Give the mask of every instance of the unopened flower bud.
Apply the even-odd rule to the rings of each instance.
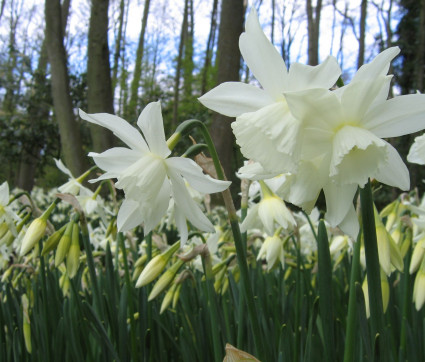
[[[173,299],[173,296],[177,286],[178,285],[174,283],[168,290],[165,295],[163,300],[161,304],[160,313],[161,314],[168,308],[171,303]]]
[[[58,246],[58,244],[66,228],[65,224],[62,228],[56,231],[50,236],[48,238],[45,242],[42,249],[41,256],[43,256],[47,254]]]
[[[47,218],[41,217],[34,220],[33,221],[28,229],[22,242],[21,247],[20,253],[22,256],[28,253],[40,239],[41,239],[45,232],[47,224]]]
[[[425,255],[425,237],[424,237],[417,242],[414,248],[411,259],[409,269],[409,273],[412,274],[418,269]]]
[[[157,297],[161,292],[165,290],[168,286],[174,279],[177,273],[180,268],[184,263],[184,261],[180,259],[178,259],[170,268],[163,273],[159,279],[155,284],[150,294],[149,293],[148,301],[150,301]]]
[[[80,262],[79,258],[80,256],[79,233],[79,229],[77,224],[73,225],[72,237],[72,241],[67,255],[66,264],[67,272],[70,279],[72,279],[76,274],[77,273]]]
[[[24,293],[21,298],[21,302],[23,314],[23,332],[25,345],[27,352],[31,354],[32,350],[31,341],[31,330],[30,326],[29,309],[29,304],[28,297]]]
[[[178,250],[180,246],[180,242],[176,242],[176,243],[163,253],[152,258],[143,270],[138,279],[136,285],[136,289],[150,283],[159,276],[159,275],[164,269],[169,260],[174,253]]]
[[[415,303],[415,308],[419,311],[423,306],[425,302],[425,258],[424,258],[418,271],[415,279],[413,293],[413,300]]]
[[[72,221],[67,225],[66,229],[59,242],[58,245],[55,257],[55,266],[58,267],[62,262],[67,254],[71,244],[71,238],[73,227],[74,222]]]

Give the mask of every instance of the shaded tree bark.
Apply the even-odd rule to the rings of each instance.
[[[179,48],[177,60],[175,80],[174,89],[173,114],[172,121],[172,129],[174,129],[177,123],[180,94],[180,82],[184,53],[185,45],[185,41],[187,37],[188,29],[189,5],[189,0],[185,0],[184,10],[181,30],[180,37]]]
[[[120,9],[118,23],[118,28],[116,38],[112,70],[112,92],[114,93],[115,88],[117,83],[118,75],[118,68],[120,56],[123,46],[122,41],[123,37],[124,21],[125,10],[126,8],[125,4],[125,0],[120,0]]]
[[[88,113],[114,113],[111,74],[109,58],[108,33],[108,14],[109,0],[92,0],[88,39],[87,85],[88,85],[87,97]],[[113,136],[111,132],[103,127],[89,123],[93,150],[99,152],[112,147],[113,143]]]
[[[321,10],[322,4],[322,0],[318,0],[314,9],[311,0],[306,0],[307,17],[308,29],[308,65],[317,65],[319,62],[319,44],[320,22]]]
[[[416,87],[420,92],[424,93],[424,78],[425,56],[425,0],[421,0],[420,3],[419,28],[418,26],[418,44],[416,66]]]
[[[144,45],[145,35],[148,18],[150,4],[150,0],[145,0],[143,13],[142,24],[136,56],[136,60],[133,78],[131,85],[131,94],[129,103],[127,111],[127,117],[133,118],[137,117],[138,93],[141,78],[142,68],[142,62],[144,49]]]
[[[33,124],[32,129],[36,128],[44,122],[49,119],[49,113],[51,106],[51,95],[47,94],[48,88],[48,83],[46,78],[47,72],[48,58],[46,38],[44,38],[41,46],[38,60],[38,64],[33,76],[33,82],[31,86],[29,101],[27,112],[30,115],[29,120]],[[40,160],[41,145],[32,143],[27,145],[22,151],[19,166],[18,176],[16,182],[16,186],[24,190],[31,191],[34,185],[35,181],[36,170]],[[62,20],[62,32],[65,34],[70,5],[70,0],[64,0],[61,7]]]
[[[366,27],[367,9],[367,0],[362,0],[361,5],[360,27],[359,36],[359,50],[358,57],[357,68],[359,68],[363,65],[364,61],[365,43],[365,31]]]
[[[239,37],[243,30],[244,13],[245,11],[243,0],[228,0],[222,1],[217,54],[216,63],[217,61],[217,85],[227,81],[239,81],[240,59],[241,57],[238,45]],[[235,166],[234,165],[234,148],[235,140],[230,126],[234,118],[228,117],[215,113],[212,118],[212,123],[210,129],[211,134],[226,176],[229,178],[233,178]]]
[[[208,77],[212,60],[212,53],[214,46],[216,37],[217,25],[217,18],[218,0],[214,0],[212,9],[211,14],[210,29],[208,38],[207,43],[207,47],[205,53],[204,66],[203,66],[201,86],[201,94],[203,94],[207,91],[207,87]]]
[[[81,141],[79,127],[74,115],[70,96],[66,54],[63,42],[63,37],[60,0],[46,0],[45,5],[46,33],[46,37],[48,57],[51,69],[52,94],[55,114],[58,123],[60,134],[62,152],[65,163],[74,175],[80,175],[86,168],[86,164]]]

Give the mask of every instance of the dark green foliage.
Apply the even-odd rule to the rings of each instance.
[[[17,268],[14,275],[21,273],[15,284],[8,282],[0,282],[0,361],[7,361],[173,361],[213,361],[213,349],[210,320],[205,282],[201,281],[201,274],[195,271],[193,279],[184,281],[176,311],[170,309],[159,315],[161,296],[148,304],[147,297],[151,286],[138,289],[113,265],[117,260],[108,247],[101,259],[94,259],[97,271],[96,282],[99,287],[101,308],[95,301],[90,279],[82,279],[85,263],[71,282],[68,295],[64,297],[59,280],[62,274],[48,265],[43,258],[36,273],[30,269],[22,271]],[[325,324],[319,306],[319,302],[316,270],[299,253],[298,260],[288,260],[292,265],[266,274],[258,264],[251,267],[250,272],[254,294],[262,297],[256,299],[263,345],[267,361],[322,361],[326,349]],[[411,300],[405,301],[406,282],[409,296],[412,291],[414,277],[407,273],[391,278],[392,292],[385,323],[393,347],[389,347],[390,360],[398,360],[401,323],[405,323],[405,347],[403,360],[420,361],[424,359],[423,338],[425,331],[423,310],[417,313]],[[330,280],[332,290],[333,310],[333,324],[335,336],[331,347],[337,361],[343,358],[348,298],[348,281],[350,277],[350,258],[346,255]],[[222,346],[228,343],[237,344],[239,287],[230,273],[229,288],[223,295],[216,295],[219,310],[217,324]],[[371,360],[372,346],[369,331],[370,322],[363,316],[364,304],[361,286],[357,283],[357,312],[358,318],[353,361]],[[25,348],[22,326],[21,295],[26,293],[30,302],[31,334],[33,351],[30,355]],[[248,317],[239,321],[245,335],[239,348],[253,354],[254,348]],[[399,318],[404,308],[405,319]],[[134,308],[135,316],[130,312]]]

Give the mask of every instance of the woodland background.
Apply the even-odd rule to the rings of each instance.
[[[76,177],[89,167],[88,151],[105,151],[116,142],[108,130],[81,121],[78,116],[78,107],[89,113],[105,112],[114,113],[135,124],[142,109],[148,102],[161,100],[166,134],[171,135],[177,125],[186,119],[197,118],[208,124],[227,176],[231,179],[243,160],[235,144],[230,127],[232,119],[210,112],[198,102],[197,98],[218,84],[228,81],[256,82],[239,55],[238,39],[244,28],[244,20],[252,5],[257,9],[263,29],[281,54],[288,66],[295,61],[316,65],[330,54],[336,56],[343,70],[343,80],[347,83],[356,69],[387,47],[397,45],[402,49],[390,72],[395,74],[393,92],[404,94],[424,91],[425,41],[425,0],[286,0],[269,0],[248,2],[241,0],[89,0],[0,0],[0,180],[29,191],[33,186],[52,187],[60,184],[62,175],[54,166],[53,157],[62,159]],[[424,190],[425,171],[420,167],[409,164],[412,186]],[[391,140],[404,159],[416,134]],[[388,188],[383,197],[394,198],[397,191]]]

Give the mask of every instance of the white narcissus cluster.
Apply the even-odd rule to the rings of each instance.
[[[277,193],[286,200],[301,207],[309,213],[315,204],[321,190],[325,193],[327,208],[326,218],[332,226],[338,226],[354,238],[358,236],[359,225],[352,201],[358,187],[363,187],[371,177],[383,183],[406,190],[410,187],[409,173],[397,151],[384,139],[413,133],[425,128],[425,95],[415,94],[388,99],[391,79],[387,74],[391,62],[400,51],[397,47],[389,48],[378,55],[372,62],[361,67],[349,84],[335,90],[330,90],[342,72],[333,57],[328,58],[320,65],[312,67],[294,63],[288,71],[278,52],[265,36],[260,26],[255,10],[251,10],[246,23],[246,32],[241,35],[239,45],[246,63],[263,88],[235,82],[221,84],[200,98],[202,103],[213,110],[237,118],[232,127],[243,155],[256,162],[243,167],[239,173],[249,179],[264,179],[283,173],[287,174],[286,181]]]
[[[202,193],[210,193],[221,192],[229,186],[230,182],[213,179],[203,173],[201,168],[191,159],[179,157],[170,157],[171,151],[168,147],[165,138],[160,102],[154,102],[147,105],[139,117],[137,124],[143,134],[120,117],[109,114],[88,114],[80,110],[80,116],[87,121],[108,128],[130,148],[118,147],[107,150],[100,154],[91,152],[90,154],[97,166],[107,172],[94,181],[112,178],[118,179],[115,186],[124,191],[125,197],[118,214],[117,222],[119,231],[127,231],[139,225],[143,225],[146,234],[156,227],[167,211],[172,198],[174,202],[174,211],[175,221],[180,233],[182,245],[186,242],[188,235],[187,220],[200,230],[214,232],[214,227],[190,195],[186,186],[186,182],[193,188]]]

